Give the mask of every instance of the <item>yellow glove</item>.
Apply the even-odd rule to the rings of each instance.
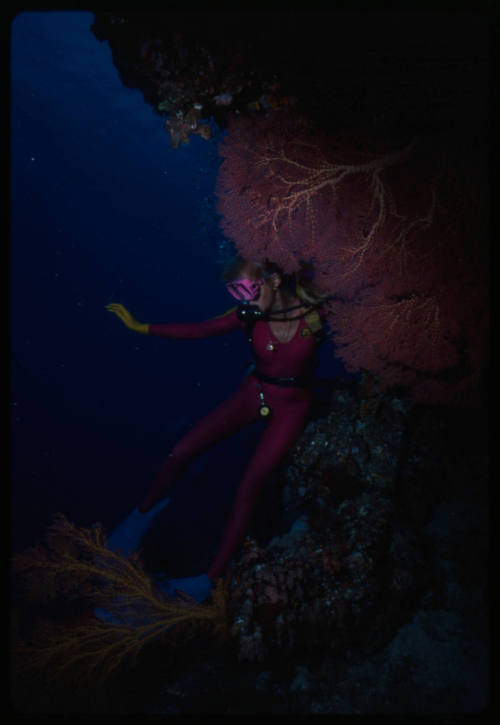
[[[129,329],[144,334],[148,334],[149,330],[149,325],[146,323],[139,323],[124,306],[118,303],[111,303],[106,306],[106,309],[112,312],[118,316]]]

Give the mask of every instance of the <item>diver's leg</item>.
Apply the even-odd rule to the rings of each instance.
[[[193,427],[174,447],[155,478],[151,487],[146,496],[138,507],[134,508],[110,535],[107,544],[111,550],[120,550],[127,555],[137,550],[144,536],[152,524],[155,517],[169,502],[168,498],[162,498],[167,490],[182,474],[193,460],[212,445],[240,429],[258,417],[258,394],[254,388],[256,383],[247,377],[237,391]]]
[[[156,504],[175,481],[180,477],[195,458],[207,450],[213,445],[239,430],[258,418],[259,399],[255,381],[250,378],[246,378],[238,390],[195,425],[174,447],[155,478],[151,487],[139,507],[139,512],[146,513]]]
[[[245,534],[258,497],[268,477],[289,451],[301,433],[306,423],[310,405],[309,398],[291,405],[273,405],[273,416],[264,432],[245,472],[237,492],[230,517],[225,529],[219,549],[207,573],[211,581],[220,576]]]

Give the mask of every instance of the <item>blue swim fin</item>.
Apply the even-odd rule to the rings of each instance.
[[[159,590],[170,599],[178,598],[179,592],[186,594],[199,604],[208,598],[213,588],[213,583],[205,573],[199,576],[176,579],[168,579],[163,575],[155,576],[154,581]],[[137,626],[151,623],[146,612],[142,612],[138,609],[131,608],[126,598],[117,597],[109,609],[102,607],[95,607],[93,611],[96,617],[104,623],[119,626]],[[123,600],[123,607],[120,606]]]
[[[161,501],[146,513],[141,513],[137,507],[132,510],[127,516],[114,530],[107,539],[107,548],[113,551],[120,551],[126,555],[136,551],[148,529],[149,529],[156,515],[169,503],[170,499],[166,498]]]
[[[169,598],[175,598],[177,592],[181,592],[187,595],[199,603],[208,598],[213,588],[213,583],[206,573],[198,576],[163,580],[160,578],[156,579],[155,582],[159,589]]]

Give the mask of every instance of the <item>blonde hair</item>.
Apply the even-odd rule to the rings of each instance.
[[[330,295],[322,292],[314,285],[313,278],[314,272],[312,264],[304,262],[300,262],[300,268],[295,274],[295,290],[296,294],[302,301],[314,306],[319,306],[328,300]]]
[[[268,276],[266,273],[266,263],[260,263],[245,259],[239,254],[238,254],[227,261],[226,261],[220,277],[221,281],[229,282],[242,276],[243,271],[245,271],[256,277]]]

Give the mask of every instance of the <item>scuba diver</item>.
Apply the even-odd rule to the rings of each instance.
[[[148,324],[138,322],[122,304],[108,303],[107,309],[117,315],[128,328],[139,333],[181,339],[198,339],[239,330],[245,331],[251,346],[255,365],[232,395],[196,424],[174,446],[141,502],[109,536],[108,547],[128,554],[136,550],[155,517],[169,502],[166,493],[195,459],[213,445],[256,420],[266,420],[267,424],[241,480],[233,503],[233,507],[217,552],[207,571],[198,576],[170,580],[161,588],[169,597],[179,590],[200,602],[209,596],[215,580],[221,576],[235,551],[243,539],[260,493],[268,478],[296,442],[306,424],[312,400],[310,385],[318,346],[323,339],[323,304],[328,298],[315,290],[310,281],[310,269],[304,265],[303,271],[287,277],[275,264],[250,262],[238,255],[228,267],[222,277],[228,291],[240,304],[222,315],[199,323]]]

